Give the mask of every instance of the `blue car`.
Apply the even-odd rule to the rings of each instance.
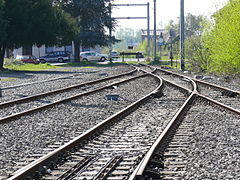
[[[62,51],[54,51],[56,52],[52,52],[48,54],[45,56],[40,57],[39,59],[40,63],[53,62],[57,62],[62,63],[68,61],[70,58],[70,54],[68,52]]]

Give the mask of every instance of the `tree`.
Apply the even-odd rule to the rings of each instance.
[[[75,48],[75,59],[78,60],[79,58],[80,48],[79,50],[80,45],[84,47],[95,47],[96,45],[105,46],[116,41],[115,37],[110,37],[107,35],[106,28],[114,29],[115,24],[115,20],[112,19],[110,15],[111,10],[110,3],[114,0],[59,0],[56,2],[61,5],[65,11],[69,13],[77,19],[80,32],[74,39]]]
[[[201,36],[193,36],[190,38],[188,38],[185,44],[185,48],[186,56],[188,60],[189,67],[188,68],[193,71],[198,72],[202,72],[208,70],[211,61],[209,56],[210,56],[209,50],[206,48],[204,38]]]
[[[186,29],[185,34],[186,32],[185,51],[185,56],[188,60],[189,67],[187,67],[191,70],[200,72],[205,71],[209,68],[210,62],[210,56],[209,51],[205,44],[205,40],[203,37],[204,32],[205,34],[205,30],[209,28],[209,22],[206,17],[205,17],[201,15],[193,15],[189,13],[186,17],[185,22],[186,20]]]
[[[206,20],[206,17],[205,17],[201,15],[195,16],[197,15],[193,15],[190,13],[189,12],[185,18],[185,32],[186,38],[188,38],[194,36],[201,36],[204,30],[204,24]]]
[[[1,34],[4,33],[4,38],[1,38],[0,45],[0,69],[4,68],[3,67],[5,48],[16,48],[22,46],[31,46],[34,44],[40,45],[44,44],[49,45],[66,43],[71,41],[77,32],[76,24],[74,19],[69,15],[64,12],[61,8],[53,4],[51,0],[8,0],[6,1],[0,0],[0,8],[2,8],[2,11],[0,11],[0,23],[3,23],[5,28],[0,27]]]
[[[6,30],[7,28],[7,21],[4,17],[5,9],[5,2],[4,0],[0,0],[0,69],[2,69],[3,65],[4,54],[5,50],[5,46],[3,45],[6,40],[7,36]],[[1,60],[2,58],[2,62]]]
[[[228,74],[240,74],[240,45],[239,47],[240,41],[240,12],[239,14],[240,8],[240,0],[231,0],[224,7],[214,14],[215,23],[207,35],[205,36],[206,40],[206,45],[209,50],[211,54],[211,59],[212,59],[209,70],[213,72]]]
[[[114,45],[114,49],[116,49],[123,50],[128,48],[128,45],[132,45],[133,43],[138,44],[142,43],[141,42],[141,30],[136,30],[129,28],[120,28],[116,33],[116,38],[121,40],[122,41]]]

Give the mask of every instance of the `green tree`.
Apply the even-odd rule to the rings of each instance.
[[[7,27],[7,21],[4,17],[5,9],[5,2],[4,0],[0,0],[0,69],[2,69],[3,65],[4,54],[5,50],[6,46],[5,48],[4,42],[6,41],[7,35],[6,31]]]
[[[212,60],[210,66],[209,71],[220,73],[229,74],[235,73],[236,74],[240,74],[240,45],[239,47],[240,41],[240,20],[239,22],[240,16],[240,0],[230,0],[227,5],[214,14],[215,23],[210,32],[206,36],[206,44],[210,51]]]
[[[74,42],[75,48],[75,59],[78,60],[79,58],[80,48],[79,50],[80,45],[84,47],[95,47],[96,45],[105,46],[109,44],[110,36],[106,35],[109,28],[114,29],[115,24],[115,20],[110,17],[111,7],[108,5],[114,0],[61,0],[56,1],[63,6],[63,9],[77,19],[80,32],[75,38]],[[111,36],[111,43],[115,43],[115,38]]]
[[[60,8],[52,3],[52,0],[8,0],[6,1],[0,0],[0,8],[2,8],[0,12],[0,23],[4,24],[3,28],[0,28],[1,34],[5,38],[1,38],[0,43],[0,69],[4,68],[3,67],[5,48],[16,48],[22,46],[31,46],[34,44],[40,45],[44,44],[49,45],[66,43],[71,41],[77,32],[76,24],[74,20],[71,16],[67,14]]]
[[[136,30],[129,28],[120,28],[116,33],[116,38],[122,41],[119,41],[121,42],[115,44],[114,47],[114,49],[121,50],[126,50],[128,47],[128,45],[136,44],[140,44],[141,42],[141,30]]]
[[[209,55],[210,57],[209,51],[206,47],[205,45],[204,38],[201,36],[193,36],[190,38],[188,38],[185,44],[185,47],[186,57],[188,60],[188,64],[189,64],[188,68],[193,71],[197,72],[201,72],[205,71],[210,68],[209,67],[211,61]]]
[[[186,27],[185,34],[186,32],[185,51],[185,56],[188,61],[189,66],[188,68],[193,71],[197,71],[200,72],[205,71],[209,68],[210,62],[210,56],[209,51],[205,44],[205,40],[203,36],[205,32],[209,27],[209,22],[206,17],[205,17],[201,15],[193,15],[189,13],[186,17],[185,22],[186,20]]]
[[[204,25],[206,21],[206,17],[202,15],[193,15],[190,13],[189,12],[185,18],[185,34],[186,38],[188,38],[194,36],[201,36],[204,30]]]

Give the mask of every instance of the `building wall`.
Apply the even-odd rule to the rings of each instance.
[[[32,55],[33,55],[38,58],[42,56],[44,56],[48,54],[50,52],[46,52],[49,50],[56,51],[65,51],[66,49],[71,50],[69,49],[70,47],[67,48],[63,46],[61,47],[54,46],[48,49],[48,47],[44,45],[42,45],[42,46],[38,48],[37,46],[32,46]],[[95,51],[101,53],[102,49],[100,46],[96,46],[96,48],[86,48],[80,47],[80,50],[81,52],[85,50],[85,51],[89,50],[90,51]],[[16,58],[17,55],[23,55],[23,49],[22,47],[20,48],[14,49],[12,53],[14,58]],[[74,57],[73,52],[74,54],[74,45],[72,41],[72,44],[69,46],[73,46],[72,47],[71,57]],[[6,57],[6,52],[5,55]]]

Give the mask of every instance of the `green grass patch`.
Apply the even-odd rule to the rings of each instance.
[[[17,78],[1,78],[0,81],[16,81]]]
[[[140,62],[136,61],[126,61],[126,63],[131,64],[138,64]]]
[[[41,64],[41,63],[36,65],[34,64],[19,64],[21,65],[15,64],[9,64],[4,66],[4,68],[6,68],[10,70],[21,71],[38,71],[52,69],[61,68],[58,66],[53,66],[47,63],[45,64]]]

